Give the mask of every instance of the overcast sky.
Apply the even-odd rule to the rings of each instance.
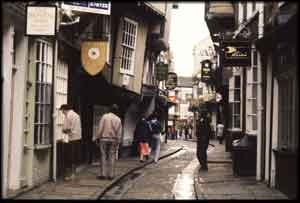
[[[175,71],[179,76],[191,76],[193,68],[193,57],[192,53],[193,47],[196,43],[210,35],[205,21],[204,20],[204,2],[188,2],[186,3],[179,3],[179,9],[172,9],[171,25],[170,32],[170,47],[173,52]]]

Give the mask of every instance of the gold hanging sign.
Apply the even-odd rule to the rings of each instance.
[[[93,76],[101,72],[105,65],[107,58],[107,50],[108,42],[106,41],[86,41],[81,43],[81,58],[82,64],[87,73],[88,73]]]

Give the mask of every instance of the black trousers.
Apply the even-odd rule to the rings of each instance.
[[[64,159],[64,176],[67,176],[75,173],[75,170],[79,163],[80,159],[80,149],[81,140],[74,140],[76,141],[71,141],[68,143],[64,143],[63,149]]]
[[[207,168],[207,154],[208,144],[200,143],[198,141],[197,146],[197,157],[200,164],[202,168]]]

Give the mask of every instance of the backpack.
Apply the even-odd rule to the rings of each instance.
[[[159,122],[157,121],[153,121],[155,122],[150,122],[150,126],[151,132],[152,134],[156,134],[160,133],[161,129],[161,126]]]

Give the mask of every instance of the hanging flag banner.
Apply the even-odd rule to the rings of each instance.
[[[66,1],[64,2],[63,2],[61,7],[64,9],[70,9],[68,10],[83,12],[92,13],[106,15],[110,15],[111,9],[111,5],[109,1],[69,1],[71,2]]]
[[[177,86],[177,74],[173,72],[169,72],[168,75],[168,77],[166,83],[166,87],[168,90],[172,90],[176,88]]]
[[[209,82],[211,81],[212,71],[212,62],[209,60],[203,60],[201,63],[201,81],[205,83]]]
[[[251,64],[251,49],[250,42],[248,41],[235,41],[231,40],[233,41],[222,41],[222,49],[221,53],[222,65],[225,66],[250,66]]]
[[[86,41],[81,43],[81,58],[82,64],[87,73],[88,73],[93,76],[101,72],[105,65],[107,57],[107,50],[108,42],[106,41]]]
[[[159,64],[156,64],[155,70],[156,76],[156,80],[160,81],[167,80],[168,76],[168,64],[161,63],[157,63]]]

